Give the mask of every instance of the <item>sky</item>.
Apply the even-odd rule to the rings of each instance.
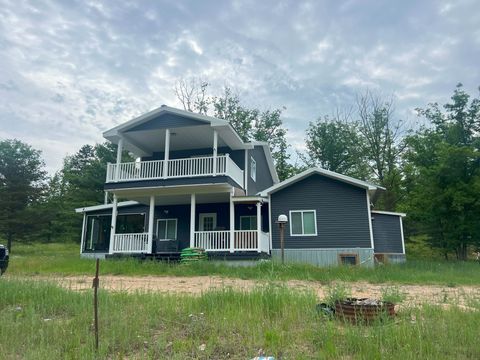
[[[435,101],[442,104],[448,101],[457,83],[462,82],[470,95],[477,96],[480,83],[480,5],[478,0],[436,1],[378,1],[361,0],[337,1],[162,1],[48,1],[0,0],[0,139],[17,138],[41,150],[50,174],[61,168],[63,157],[77,151],[83,144],[101,142],[103,131],[164,104],[181,107],[174,93],[175,83],[181,79],[201,78],[208,81],[212,92],[219,94],[223,86],[231,86],[246,105],[263,109],[284,108],[283,117],[292,149],[302,150],[305,130],[309,122],[340,109],[348,109],[354,105],[356,95],[367,90],[395,98],[396,116],[413,124],[418,122],[414,109]]]

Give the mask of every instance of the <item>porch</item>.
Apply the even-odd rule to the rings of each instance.
[[[258,197],[233,197],[233,191],[218,193],[198,193],[174,195],[150,195],[147,201],[138,201],[136,206],[131,208],[119,206],[116,195],[111,206],[111,211],[101,224],[97,218],[97,227],[103,228],[104,239],[103,243],[107,242],[107,254],[145,254],[174,253],[188,247],[198,247],[212,253],[238,253],[242,252],[269,253],[270,249],[268,214],[268,206],[266,199]],[[93,232],[88,215],[85,221],[85,238],[92,237]]]

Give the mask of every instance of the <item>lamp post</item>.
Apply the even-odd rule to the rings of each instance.
[[[279,226],[280,234],[281,257],[282,266],[284,263],[284,234],[285,226],[288,221],[288,217],[286,215],[282,214],[278,216],[277,222]]]

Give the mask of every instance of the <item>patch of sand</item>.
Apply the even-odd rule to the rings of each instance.
[[[247,291],[257,286],[265,285],[266,281],[247,280],[214,276],[179,277],[167,276],[163,277],[157,276],[126,276],[104,275],[100,277],[100,288],[108,291],[143,292],[177,293],[195,295],[199,295],[203,292],[213,289],[230,288]],[[417,305],[427,302],[437,304],[453,303],[464,306],[468,300],[473,298],[480,299],[480,286],[465,286],[449,287],[437,285],[395,285],[407,296],[404,305]],[[76,291],[85,291],[92,288],[92,276],[71,276],[58,278],[52,277],[35,276],[31,278],[39,280],[52,281],[63,287]],[[390,284],[373,284],[365,282],[353,282],[346,285],[351,289],[352,296],[361,298],[363,297],[380,298],[382,289]],[[290,280],[276,283],[282,284],[294,289],[314,291],[320,300],[325,298],[328,286],[319,282],[313,281]]]

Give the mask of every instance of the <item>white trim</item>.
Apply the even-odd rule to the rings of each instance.
[[[169,153],[170,149],[170,129],[166,128],[168,129],[165,129],[165,144],[164,153],[163,172],[163,177],[164,179],[168,178]]]
[[[83,214],[82,230],[81,243],[80,254],[84,253],[83,252],[85,236],[86,217],[86,215],[84,212]]]
[[[257,196],[233,196],[232,199],[232,201],[237,202],[268,202],[268,199],[263,197]]]
[[[217,156],[218,138],[218,134],[217,130],[214,129],[213,134],[214,134],[213,143],[213,176],[216,176],[217,172]]]
[[[250,168],[250,178],[255,182],[256,182],[256,178],[257,170],[256,161],[253,156],[250,156],[250,160],[249,164]]]
[[[232,188],[230,192],[229,201],[229,227],[230,249],[230,253],[234,253],[235,237],[235,207],[234,203],[232,199],[233,198],[234,188]]]
[[[257,242],[258,250],[257,250],[260,254],[261,250],[261,241],[262,229],[262,225],[261,208],[262,204],[261,202],[257,202],[256,207],[256,219],[257,225],[256,223],[257,231]]]
[[[372,210],[371,213],[375,213],[379,214],[388,215],[404,217],[406,217],[406,213],[394,212],[386,211]]]
[[[290,236],[295,237],[307,237],[316,236],[318,235],[317,228],[317,221],[316,210],[314,209],[307,209],[305,210],[291,210],[290,209],[289,214]],[[313,234],[303,234],[304,230],[303,213],[306,212],[313,212],[314,214],[314,219],[315,233]],[[299,212],[302,214],[301,218],[302,222],[301,224],[302,230],[302,234],[293,234],[292,231],[292,213],[297,213],[295,212]]]
[[[314,174],[318,174],[337,180],[356,186],[369,190],[385,189],[381,187],[344,175],[324,169],[317,167],[315,168],[311,168],[305,171],[279,183],[268,188],[259,193],[260,196],[265,196],[269,194],[273,193],[289,185],[297,182]]]
[[[269,233],[270,251],[269,251],[271,254],[271,250],[273,246],[272,242],[273,232],[272,225],[272,221],[271,202],[271,196],[269,193],[268,198],[268,208],[269,226]]]
[[[76,213],[83,213],[93,211],[101,210],[110,209],[113,207],[113,203],[109,203],[111,204],[104,204],[91,206],[87,207],[77,208],[75,210]],[[122,201],[124,202],[119,202],[117,203],[117,207],[131,206],[134,205],[140,205],[140,203],[136,201]]]
[[[149,204],[149,210],[148,231],[148,242],[147,249],[150,254],[152,252],[153,238],[154,217],[155,215],[155,196],[151,194]]]
[[[213,227],[211,231],[215,231],[215,230],[217,226],[217,213],[199,213],[199,231],[208,231],[204,229],[204,227],[203,220],[208,217],[212,217],[213,219]]]
[[[245,154],[244,159],[245,164],[244,169],[244,184],[245,194],[248,194],[248,149],[246,149],[244,150]]]
[[[196,210],[196,194],[192,192],[191,196],[190,209],[190,246],[188,247],[192,248],[194,247],[195,237],[195,230]]]
[[[117,148],[116,163],[115,180],[116,181],[118,181],[119,177],[119,173],[120,169],[119,165],[121,162],[122,158],[123,146],[124,139],[121,137],[118,142]]]
[[[166,241],[173,240],[177,240],[178,236],[178,218],[158,218],[156,222],[156,231],[155,233],[159,241]],[[165,231],[167,232],[168,225],[168,221],[172,221],[174,220],[175,222],[175,238],[173,239],[160,239],[159,232],[159,222],[161,221],[165,221],[167,222]]]
[[[275,165],[268,142],[254,141],[251,142],[247,144],[251,144],[254,148],[254,146],[262,146],[264,151],[264,154],[266,158],[268,167],[274,183],[275,184],[279,183],[278,173],[277,173]]]
[[[371,214],[370,199],[368,190],[366,190],[367,208],[368,216],[369,228],[371,244],[371,247],[374,248],[373,226],[372,221]]]
[[[257,215],[243,215],[239,217],[239,230],[246,230],[244,231],[252,230],[257,231],[258,229],[258,227],[257,228],[257,229],[242,229],[242,219],[245,218],[255,218],[255,225],[258,226],[258,225],[257,222]]]
[[[400,223],[400,227],[402,243],[402,250],[404,255],[406,254],[405,247],[404,235],[403,228],[403,220],[401,216],[399,218]]]
[[[118,211],[117,207],[118,199],[117,201],[117,197],[114,193],[113,199],[112,210],[111,226],[110,237],[109,250],[109,254],[113,254],[114,242],[115,235],[116,229],[116,223]]]

